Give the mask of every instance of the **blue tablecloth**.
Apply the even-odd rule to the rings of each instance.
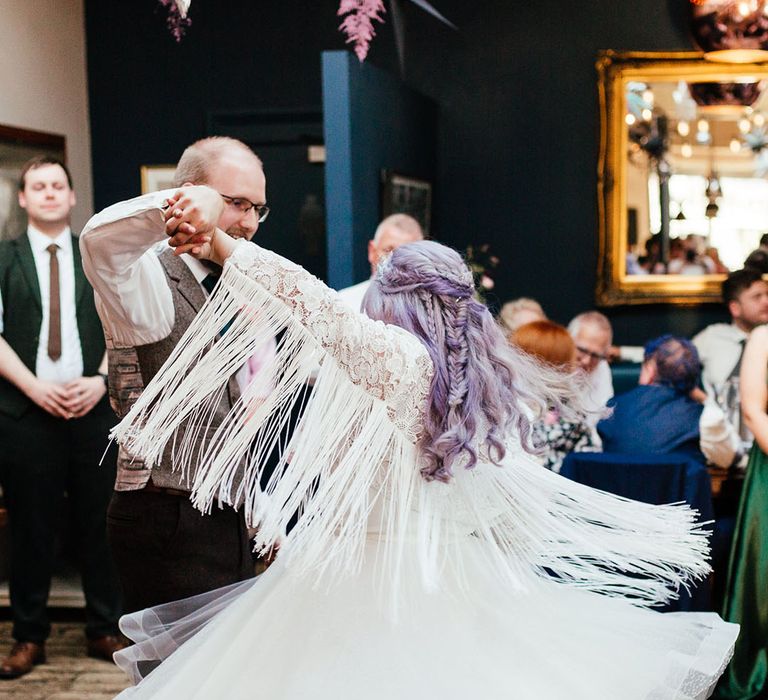
[[[685,454],[643,455],[581,452],[568,454],[562,466],[561,475],[583,484],[636,500],[653,504],[664,504],[684,501],[698,512],[700,521],[709,521],[714,519],[710,477],[705,465]],[[707,580],[699,583],[691,592],[681,591],[680,598],[661,608],[666,611],[677,610],[711,610],[711,583]]]

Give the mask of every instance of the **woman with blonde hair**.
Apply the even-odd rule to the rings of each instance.
[[[499,313],[499,318],[500,322],[508,331],[513,332],[523,325],[538,320],[546,320],[546,315],[540,303],[534,299],[527,297],[522,297],[506,302],[502,307]]]

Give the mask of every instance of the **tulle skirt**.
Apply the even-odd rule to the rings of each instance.
[[[323,700],[407,700],[480,698],[484,700],[659,700],[707,698],[729,659],[739,628],[710,613],[663,614],[636,607],[621,599],[610,598],[541,579],[521,591],[512,590],[491,575],[468,538],[461,567],[446,571],[439,591],[425,590],[415,568],[406,576],[393,609],[392,598],[375,567],[376,544],[371,541],[362,570],[328,589],[315,581],[297,577],[278,560],[260,577],[206,594],[123,617],[120,627],[137,644],[116,654],[116,661],[138,684],[120,694],[121,699]]]

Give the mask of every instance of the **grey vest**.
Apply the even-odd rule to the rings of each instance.
[[[114,348],[108,339],[109,354],[110,397],[114,411],[122,418],[126,414],[138,397],[146,384],[150,382],[168,358],[206,300],[206,295],[185,263],[168,249],[158,257],[167,276],[173,300],[175,316],[173,329],[167,337],[157,342],[133,348]],[[150,475],[142,463],[131,458],[122,451],[118,461],[118,485],[127,472],[144,472],[135,475],[133,488],[141,488],[151,475],[152,484],[159,487],[189,490],[194,473],[188,474],[185,480],[179,472],[171,470],[169,445],[160,464],[152,467]],[[205,434],[196,437],[199,447],[211,437],[240,395],[234,376],[229,382],[227,391],[223,392],[212,421]],[[183,425],[179,434],[180,439],[184,429]]]

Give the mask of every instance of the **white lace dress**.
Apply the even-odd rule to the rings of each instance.
[[[329,289],[298,266],[253,244],[239,243],[217,289],[167,363],[114,434],[132,452],[152,461],[171,443],[177,467],[195,475],[194,502],[204,511],[221,501],[242,504],[250,521],[259,525],[258,547],[282,541],[277,562],[257,579],[123,618],[122,629],[138,643],[116,657],[138,684],[119,697],[184,699],[203,698],[314,700],[378,699],[652,700],[706,698],[729,657],[738,629],[713,614],[658,614],[642,607],[669,598],[685,580],[708,574],[706,536],[687,507],[642,505],[570,482],[536,464],[510,437],[506,460],[499,467],[482,458],[472,471],[458,466],[450,484],[423,481],[417,447],[433,367],[428,352],[413,335],[350,311]],[[280,333],[278,367],[254,381],[214,436],[205,438],[209,408],[254,346]],[[259,463],[279,440],[283,425],[318,362],[322,366],[300,427],[283,450],[283,461],[264,490],[259,487]],[[292,534],[284,538],[286,525],[297,510],[302,514]],[[164,662],[145,676],[155,658]]]

